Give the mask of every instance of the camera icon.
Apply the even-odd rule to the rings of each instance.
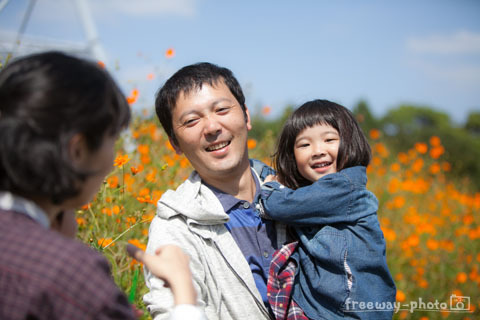
[[[458,296],[454,294],[453,293],[450,297],[450,310],[462,311],[465,310],[470,310],[470,297],[466,296]]]

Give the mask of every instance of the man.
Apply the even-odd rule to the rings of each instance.
[[[250,117],[240,85],[230,70],[206,62],[182,68],[169,79],[158,93],[156,100],[156,113],[176,152],[185,154],[195,170],[185,182],[178,187],[176,191],[168,190],[159,201],[157,213],[150,227],[147,252],[152,252],[156,247],[169,243],[178,244],[190,257],[195,287],[198,292],[198,305],[203,307],[208,319],[268,319],[270,315],[266,290],[267,275],[273,252],[285,241],[285,228],[270,221],[263,221],[252,203],[260,188],[260,180],[268,174],[269,168],[257,161],[250,161],[248,157],[247,134],[251,127]],[[146,281],[150,291],[143,298],[154,319],[166,319],[173,304],[171,293],[163,287],[163,282],[153,276],[146,270]]]

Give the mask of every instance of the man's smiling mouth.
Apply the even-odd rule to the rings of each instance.
[[[206,148],[206,151],[209,152],[215,151],[223,148],[229,145],[231,141],[226,141],[228,142],[223,142],[216,144],[210,146]]]

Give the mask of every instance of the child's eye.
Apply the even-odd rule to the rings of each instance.
[[[309,144],[307,143],[303,143],[305,144],[301,144],[296,147],[298,148],[304,148],[309,146]]]

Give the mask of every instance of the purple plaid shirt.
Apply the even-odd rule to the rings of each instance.
[[[271,308],[275,316],[276,320],[308,320],[303,311],[292,298],[292,292],[295,275],[295,271],[297,266],[295,260],[290,258],[298,245],[298,241],[296,241],[283,246],[283,247],[275,252],[270,267],[267,288],[267,294]]]
[[[135,319],[132,309],[125,296],[114,283],[107,260],[101,255],[77,240],[69,239],[56,232],[50,230],[24,213],[15,212],[0,208],[0,319],[10,320],[23,319],[43,319],[47,320],[62,319]]]

